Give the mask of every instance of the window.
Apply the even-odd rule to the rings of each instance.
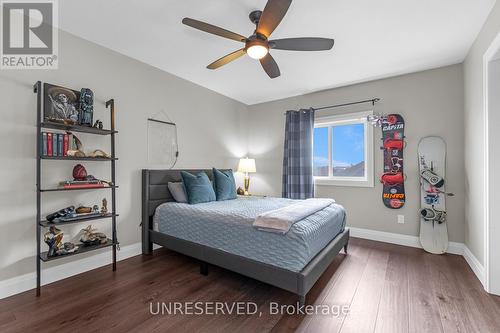
[[[342,115],[316,118],[313,141],[313,174],[315,178],[315,183],[319,185],[356,186],[373,187],[373,141],[372,126],[366,121],[366,117],[373,112],[364,112]]]

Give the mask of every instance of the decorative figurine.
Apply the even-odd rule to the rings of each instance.
[[[73,157],[85,157],[85,155],[82,151],[76,150],[68,150],[67,153],[68,156]]]
[[[62,245],[63,232],[59,229],[52,225],[51,227],[50,225],[49,231],[44,234],[44,239],[45,243],[49,246],[48,257],[51,257],[57,255],[59,250],[61,249]]]
[[[91,89],[86,88],[82,88],[80,94],[80,120],[79,118],[80,125],[88,126],[92,126],[93,122],[93,97],[94,95]]]
[[[84,157],[86,156],[83,150],[83,145],[81,141],[77,136],[73,134],[72,137],[73,137],[74,147],[71,147],[75,149],[69,149],[67,152],[68,156],[80,157]]]
[[[96,214],[100,213],[98,205],[94,205],[92,208],[92,213]]]
[[[64,245],[64,251],[65,249],[66,253],[70,253],[74,252],[79,248],[75,246],[76,245],[70,242],[65,242]]]
[[[103,198],[102,201],[101,214],[106,214],[108,213],[107,204],[107,199],[105,198]]]
[[[244,195],[244,189],[242,187],[238,187],[237,192],[238,195]]]
[[[89,154],[89,157],[100,158],[110,158],[110,156],[102,150],[101,149],[97,149],[95,150]]]
[[[50,214],[49,213],[46,217],[47,221],[52,222],[57,222],[61,217],[65,217],[67,216],[75,213],[75,208],[74,206],[70,206]]]
[[[75,145],[77,150],[83,152],[83,143],[81,141],[77,136],[73,134],[73,138],[74,142]]]
[[[93,126],[94,128],[103,129],[103,125],[102,121],[98,120],[96,120]]]
[[[93,229],[91,224],[89,226],[84,229],[80,230],[83,232],[81,237],[80,240],[85,246],[104,244],[107,242],[107,237],[104,233],[98,232],[97,233],[97,229]]]
[[[65,242],[62,247],[62,248],[57,251],[56,255],[64,255],[72,253],[77,251],[79,247],[74,244],[70,242]]]
[[[87,172],[84,166],[80,164],[77,164],[73,169],[73,178],[76,180],[82,181],[86,179],[87,177]]]
[[[81,206],[77,208],[76,209],[76,213],[79,214],[85,214],[90,213],[92,212],[92,208],[90,207]]]

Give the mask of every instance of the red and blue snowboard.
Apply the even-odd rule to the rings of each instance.
[[[399,209],[405,204],[404,173],[403,169],[404,165],[404,160],[403,153],[405,144],[404,139],[404,128],[405,124],[402,116],[398,114],[391,114],[381,118],[380,123],[382,130],[382,138],[383,146],[380,148],[384,150],[384,172],[380,179],[383,185],[383,191],[382,198],[385,206],[392,209]]]

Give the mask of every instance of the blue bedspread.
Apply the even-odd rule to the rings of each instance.
[[[165,234],[215,248],[248,258],[297,272],[301,271],[311,259],[345,228],[345,212],[343,207],[337,204],[333,204],[294,224],[288,233],[284,235],[257,230],[251,225],[258,214],[290,205],[296,200],[277,198],[241,197],[234,200],[212,202],[193,205],[171,202],[163,204],[157,207],[154,217],[154,229]]]

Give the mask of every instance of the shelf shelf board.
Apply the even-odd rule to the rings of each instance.
[[[120,186],[108,186],[104,187],[86,188],[54,188],[44,189],[40,189],[40,192],[49,192],[68,191],[89,190],[94,190],[111,189],[115,189],[119,187]]]
[[[43,122],[39,124],[42,128],[62,130],[72,132],[88,133],[92,134],[103,135],[109,135],[114,133],[118,133],[117,131],[113,131],[105,129],[101,129],[87,126],[73,125],[68,125],[59,123],[47,122]]]
[[[50,160],[59,160],[80,161],[107,161],[118,160],[118,158],[97,157],[84,157],[64,156],[40,156],[41,159]]]
[[[119,216],[119,214],[115,214],[109,213],[108,214],[96,215],[97,216],[84,217],[77,219],[69,221],[59,222],[50,222],[46,220],[42,220],[39,224],[43,227],[57,226],[61,226],[90,221],[95,220],[110,218]]]
[[[79,245],[79,249],[76,251],[72,253],[67,254],[58,256],[48,257],[48,252],[44,252],[40,253],[40,259],[45,262],[60,259],[67,257],[70,257],[75,255],[93,251],[119,244],[114,242],[110,239],[109,238],[105,244],[94,245],[92,246],[84,246],[80,244],[76,244]]]

